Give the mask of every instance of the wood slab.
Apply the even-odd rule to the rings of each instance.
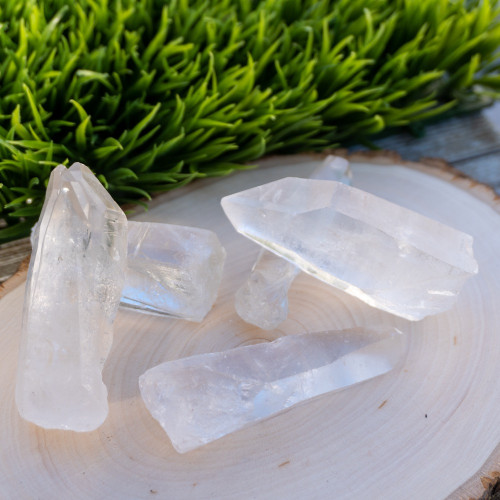
[[[318,154],[267,159],[258,170],[244,171],[230,177],[199,182],[153,200],[149,211],[135,214],[134,219],[198,226],[216,231],[228,254],[223,282],[214,308],[201,324],[149,316],[121,310],[116,320],[114,344],[103,373],[109,392],[110,410],[108,418],[98,431],[83,433],[43,430],[19,418],[14,403],[14,386],[21,321],[24,286],[8,280],[0,302],[0,422],[0,498],[233,499],[434,499],[479,497],[484,489],[480,476],[493,476],[498,467],[500,435],[500,307],[500,235],[500,203],[493,191],[447,168],[405,162],[392,155],[353,156],[354,185],[474,235],[474,250],[481,271],[467,283],[454,309],[414,324],[379,311],[302,273],[290,289],[290,316],[276,331],[266,332],[243,322],[234,312],[234,293],[246,277],[260,248],[236,233],[225,217],[218,202],[222,196],[286,176],[307,176],[322,158]],[[271,340],[283,335],[362,326],[391,325],[411,333],[410,351],[402,369],[344,391],[321,396],[301,406],[184,455],[177,454],[158,423],[149,414],[141,401],[136,380],[146,369],[167,360]]]

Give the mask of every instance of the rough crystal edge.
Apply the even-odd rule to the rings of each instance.
[[[162,412],[156,407],[156,402],[149,400],[146,392],[148,388],[148,377],[156,372],[160,373],[167,368],[171,367],[175,370],[179,366],[182,370],[182,364],[187,363],[189,367],[196,366],[197,362],[204,367],[208,367],[211,361],[222,355],[229,355],[244,351],[256,351],[271,345],[275,346],[294,338],[306,337],[310,335],[320,335],[324,334],[346,336],[353,332],[363,331],[370,336],[382,335],[382,329],[368,329],[355,328],[339,331],[326,331],[288,336],[281,337],[272,342],[239,347],[225,351],[202,354],[166,362],[149,369],[139,377],[139,386],[142,399],[149,413],[161,426],[169,438],[175,450],[179,453],[186,453],[217,440],[232,433],[252,426],[282,413],[290,407],[302,405],[313,399],[326,394],[335,393],[376,378],[401,367],[406,359],[409,348],[409,336],[396,328],[389,328],[383,332],[385,336],[381,341],[372,343],[351,352],[346,353],[330,363],[311,370],[316,371],[338,362],[344,358],[374,344],[380,344],[394,339],[398,339],[397,356],[392,367],[375,375],[361,379],[349,385],[330,390],[319,392],[312,396],[292,403],[282,409],[233,429],[216,437],[207,438],[200,437],[198,444],[187,444],[172,438],[167,427],[162,421]]]

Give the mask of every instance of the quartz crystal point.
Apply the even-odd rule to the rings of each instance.
[[[239,316],[245,321],[267,330],[275,329],[288,316],[288,291],[296,276],[300,273],[300,269],[294,264],[266,250],[262,249],[248,279],[237,291],[235,297],[235,308]],[[347,184],[351,183],[352,175],[349,163],[346,159],[329,155],[313,172],[310,178],[314,179],[333,180]]]
[[[76,162],[69,168],[58,166],[51,175],[41,216],[32,236],[33,248],[26,287],[16,389],[16,401],[19,412],[23,418],[44,428],[90,431],[97,428],[105,419],[108,413],[107,390],[102,380],[102,369],[112,343],[112,324],[119,305],[126,265],[127,243],[127,221],[123,212],[88,168]]]
[[[310,179],[329,180],[340,182],[350,186],[352,182],[352,170],[351,172],[349,161],[341,157],[330,155],[328,155],[320,165],[314,169],[312,173],[309,177]]]
[[[219,353],[204,354],[163,363],[147,371],[139,379],[140,391],[146,407],[167,433],[176,451],[184,453],[277,413],[302,401],[364,381],[388,372],[401,362],[406,351],[406,336],[395,330],[384,331],[357,329],[336,332],[327,332],[285,336],[273,342],[242,347]]]
[[[201,321],[209,311],[216,299],[218,290],[222,277],[224,263],[226,254],[217,237],[212,231],[198,228],[156,223],[136,222],[128,222],[128,267],[122,299],[122,305],[143,312],[162,314],[193,321]]]
[[[266,330],[273,330],[288,317],[288,291],[293,281],[300,272],[299,268],[294,264],[266,250],[262,249],[248,279],[237,291],[235,295],[235,308],[238,315],[245,321]]]
[[[306,272],[364,301],[370,305],[410,320],[420,320],[428,315],[438,313],[451,307],[466,280],[477,272],[477,265],[472,252],[472,237],[445,225],[363,191],[338,182],[295,178],[286,178],[225,197],[221,201],[223,209],[236,230],[271,251],[295,264]]]

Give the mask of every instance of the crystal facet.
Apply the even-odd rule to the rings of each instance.
[[[193,321],[201,321],[209,311],[215,302],[223,271],[225,252],[216,235],[211,231],[198,228],[156,223],[136,222],[128,222],[128,266],[121,305],[144,312],[162,314]]]
[[[164,363],[149,370],[140,377],[139,382],[142,397],[147,408],[167,433],[175,449],[182,454],[270,416],[298,403],[322,394],[344,388],[388,372],[401,362],[406,351],[406,336],[395,330],[384,331],[353,329],[337,332],[324,332],[282,337],[273,342],[242,347],[219,353],[204,354]]]
[[[296,265],[266,250],[262,249],[249,277],[245,283],[238,289],[235,295],[235,308],[238,314],[242,319],[263,329],[270,330],[275,328],[288,317],[288,291],[293,281],[300,271]],[[313,172],[310,178],[314,179],[333,180],[347,184],[351,183],[352,175],[348,161],[343,158],[329,155]]]
[[[466,280],[477,272],[477,265],[472,252],[473,237],[445,225],[363,191],[338,182],[295,178],[286,178],[225,197],[221,201],[223,209],[237,231],[278,255],[288,260],[315,277],[361,299],[370,305],[411,320],[420,320],[428,315],[438,313],[451,307]]]
[[[32,236],[33,250],[27,280],[16,388],[16,403],[22,417],[42,427],[86,431],[96,429],[105,419],[108,413],[107,390],[102,380],[102,369],[112,343],[112,323],[118,308],[125,273],[127,246],[127,223],[125,215],[88,168],[75,162],[70,169],[60,165],[52,172],[41,216]]]

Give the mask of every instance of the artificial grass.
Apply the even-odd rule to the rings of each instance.
[[[437,116],[484,95],[497,97],[500,86],[498,54],[500,31],[498,0],[264,0],[182,0],[166,2],[151,0],[4,0],[0,5],[0,216],[4,223],[0,231],[0,242],[26,235],[39,215],[51,169],[58,164],[80,161],[91,167],[119,204],[146,198],[152,193],[175,188],[202,176],[225,175],[268,153],[289,153],[361,142],[382,131]]]

